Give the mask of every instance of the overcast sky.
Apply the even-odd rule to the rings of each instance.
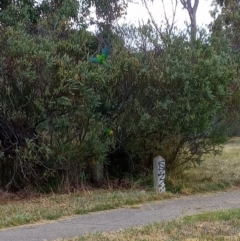
[[[146,10],[142,5],[140,0],[135,0],[136,3],[133,3],[129,4],[128,10],[128,14],[125,21],[128,22],[132,22],[137,23],[139,19],[142,19],[145,23],[149,17]],[[211,18],[209,11],[211,10],[211,4],[212,0],[199,0],[199,4],[197,12],[197,25],[202,27],[210,23],[212,19]],[[149,8],[157,23],[160,23],[164,16],[164,9],[162,4],[162,0],[154,0],[154,4],[148,3]],[[180,1],[178,1],[177,13],[176,16],[177,26],[180,28],[184,27],[184,21],[188,20],[189,21],[187,10],[183,9],[181,3],[180,5]],[[173,17],[172,16],[172,7],[171,0],[164,0],[165,8],[169,18]]]

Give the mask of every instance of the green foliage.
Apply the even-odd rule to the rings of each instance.
[[[20,188],[29,184],[38,184],[52,176],[62,175],[62,182],[76,182],[92,156],[98,161],[103,161],[109,148],[114,142],[113,138],[105,138],[104,131],[107,127],[104,119],[97,110],[100,104],[100,96],[98,92],[98,86],[104,82],[104,77],[101,70],[96,68],[88,62],[87,58],[91,45],[95,41],[93,36],[84,30],[72,30],[69,25],[60,22],[55,31],[51,26],[51,22],[46,22],[46,19],[41,19],[37,24],[44,26],[44,31],[36,34],[29,33],[21,23],[11,27],[6,27],[1,35],[1,88],[0,92],[2,117],[9,128],[2,132],[3,152],[11,147],[12,153],[5,152],[1,160],[1,171],[8,174],[4,175],[5,179],[1,184],[9,188],[13,186]],[[33,139],[28,134],[28,130],[38,133],[36,143],[25,142],[26,138]],[[12,136],[16,136],[16,145],[11,144]],[[59,38],[59,33],[64,36]],[[11,159],[13,164],[9,165]]]
[[[234,68],[237,70],[234,77],[234,80],[231,85],[231,89],[233,93],[231,98],[229,100],[228,105],[228,122],[231,127],[231,135],[239,134],[239,125],[240,113],[238,108],[240,99],[239,98],[239,72],[238,67],[240,63],[239,61],[240,37],[240,33],[239,29],[240,23],[240,16],[239,12],[240,8],[239,1],[231,0],[224,1],[217,1],[218,4],[220,4],[221,8],[216,8],[212,13],[213,18],[214,16],[214,21],[211,26],[212,35],[218,40],[215,44],[221,51],[225,44],[222,45],[223,41],[227,42],[227,40],[230,44],[227,49],[229,57],[232,59],[232,69]]]
[[[127,3],[128,5],[128,0],[85,0],[85,4],[88,4],[88,6],[95,6],[96,10],[96,14],[98,18],[98,22],[100,20],[102,20],[102,23],[107,24],[111,24],[116,20],[126,13]]]
[[[225,124],[225,105],[231,93],[229,86],[233,78],[234,71],[230,68],[231,62],[226,51],[219,53],[212,43],[210,38],[207,44],[199,38],[193,49],[189,42],[179,35],[166,36],[162,44],[165,48],[159,53],[151,51],[135,54],[122,51],[116,58],[120,72],[118,77],[117,72],[114,68],[116,85],[112,87],[113,99],[107,102],[117,104],[118,113],[111,115],[116,117],[115,122],[119,148],[128,154],[129,158],[135,165],[142,164],[151,166],[153,156],[161,155],[166,159],[168,170],[188,162],[200,162],[202,154],[211,151],[216,152],[220,150],[219,144],[223,143],[227,135],[227,130]],[[153,30],[149,29],[150,33],[154,36]],[[148,38],[149,44],[151,44],[151,38]]]
[[[225,119],[230,110],[226,106],[231,96],[231,85],[236,71],[229,54],[228,44],[218,46],[219,38],[199,39],[195,41],[194,46],[182,35],[178,33],[174,35],[159,34],[151,25],[128,29],[128,36],[114,33],[111,42],[112,51],[108,58],[108,66],[98,65],[87,60],[97,51],[99,37],[88,32],[82,24],[84,12],[77,14],[78,4],[73,0],[66,1],[43,1],[40,5],[28,4],[9,4],[1,11],[0,20],[5,26],[1,29],[0,46],[0,86],[1,107],[0,120],[0,139],[2,143],[2,153],[0,163],[1,178],[0,185],[6,188],[20,188],[30,185],[40,185],[42,189],[50,189],[45,183],[78,186],[83,177],[88,176],[96,167],[106,163],[111,174],[120,177],[130,172],[138,172],[150,167],[154,156],[161,155],[166,159],[168,171],[189,162],[200,163],[202,154],[220,150],[220,144],[224,142],[227,132]],[[132,46],[126,47],[122,41],[131,36],[135,39]],[[41,8],[41,14],[32,21],[31,12],[37,13]],[[19,13],[12,18],[12,7]],[[106,134],[106,130],[111,130],[111,134]]]

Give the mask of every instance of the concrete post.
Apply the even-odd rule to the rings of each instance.
[[[158,156],[153,159],[153,173],[154,185],[154,189],[158,192],[165,192],[165,159],[163,157],[159,156]]]

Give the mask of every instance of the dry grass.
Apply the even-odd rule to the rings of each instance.
[[[152,201],[161,200],[165,198],[169,198],[174,195],[169,192],[160,195],[151,190],[138,190],[133,188],[130,190],[111,190],[85,191],[69,194],[54,194],[36,197],[20,200],[15,200],[14,194],[0,193],[0,229],[7,227],[37,222],[44,220],[49,220],[58,219],[61,217],[103,210],[105,210]],[[200,166],[187,170],[180,176],[172,178],[168,178],[167,183],[168,190],[174,193],[190,194],[195,193],[223,190],[227,188],[236,188],[240,187],[240,150],[239,146],[240,142],[240,138],[233,138],[225,147],[222,155],[215,157],[208,156]],[[153,178],[150,177],[150,184]]]
[[[0,228],[2,228],[19,225],[45,220],[55,220],[61,217],[103,210],[107,210],[125,206],[133,205],[146,202],[160,200],[174,196],[169,193],[162,194],[160,195],[152,191],[137,190],[127,191],[112,191],[107,190],[103,191],[80,192],[73,194],[49,195],[22,201],[18,201],[10,202],[4,205],[0,205]]]
[[[156,223],[141,227],[128,229],[116,232],[101,233],[90,235],[82,236],[77,238],[71,239],[61,239],[57,241],[123,241],[170,241],[176,240],[177,241],[185,240],[189,241],[206,240],[217,240],[240,241],[240,210],[223,211],[219,212],[206,213],[194,216],[190,216],[185,218],[174,221],[162,223]]]
[[[223,151],[221,155],[215,156],[207,155],[205,159],[200,166],[193,167],[184,171],[181,175],[169,179],[170,189],[172,185],[173,192],[175,190],[185,194],[190,194],[195,193],[215,191],[219,191],[231,188],[239,188],[240,186],[240,138],[232,138],[224,147]]]

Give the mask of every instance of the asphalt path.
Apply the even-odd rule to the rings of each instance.
[[[89,233],[112,231],[114,231],[129,227],[139,226],[154,222],[158,222],[167,221],[188,215],[197,214],[202,212],[227,209],[240,208],[240,191],[238,190],[211,194],[187,196],[181,196],[177,198],[144,204],[137,206],[117,209],[109,211],[103,211],[89,214],[73,216],[56,221],[52,221],[48,222],[5,229],[0,231],[0,241],[51,241],[60,238],[70,238]]]

